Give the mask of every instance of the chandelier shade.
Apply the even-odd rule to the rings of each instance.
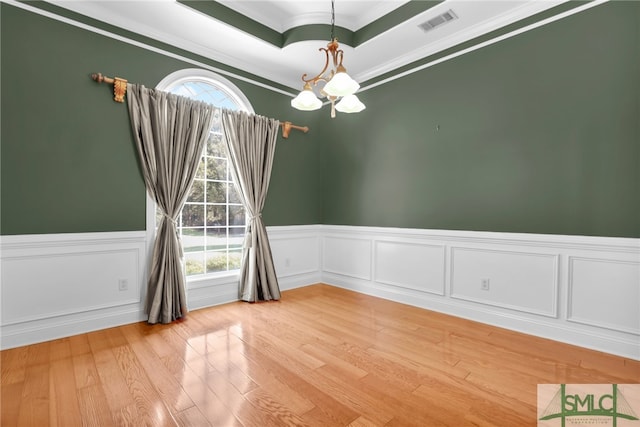
[[[340,112],[347,113],[356,113],[361,111],[365,109],[366,107],[358,98],[356,95],[352,94],[344,97],[335,105],[335,109]]]
[[[343,96],[352,95],[359,89],[360,85],[347,74],[346,71],[338,71],[324,87],[323,90],[327,95],[339,97]]]
[[[338,40],[334,37],[335,15],[334,0],[332,0],[331,23],[331,39],[326,48],[318,49],[325,53],[326,59],[324,67],[315,77],[307,78],[306,72],[302,77],[304,84],[303,90],[291,101],[292,108],[305,111],[311,111],[321,108],[322,102],[313,89],[322,81],[322,86],[317,89],[322,97],[326,97],[331,104],[331,117],[335,118],[335,111],[350,113],[362,111],[366,106],[353,94],[361,87],[358,83],[348,75],[346,70],[342,63],[344,54],[343,50],[339,48]]]
[[[304,88],[295,98],[291,100],[291,106],[299,110],[306,111],[311,111],[319,109],[322,107],[322,101],[316,96],[311,87],[309,83],[307,83]]]

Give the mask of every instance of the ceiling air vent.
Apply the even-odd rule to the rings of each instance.
[[[419,26],[425,33],[432,30],[439,26],[458,18],[456,14],[451,10],[449,10],[433,18],[428,21],[421,24]]]

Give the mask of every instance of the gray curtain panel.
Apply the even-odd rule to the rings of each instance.
[[[249,218],[244,243],[240,279],[240,299],[249,302],[272,300],[280,300],[280,292],[267,233],[261,216],[268,189],[279,128],[279,121],[261,116],[239,112],[223,110],[222,115],[223,132],[236,185]]]
[[[131,124],[147,190],[163,214],[157,228],[147,292],[146,309],[149,323],[169,323],[186,315],[185,279],[182,264],[183,253],[176,226],[176,222],[192,185],[205,143],[213,126],[216,109],[212,105],[134,84],[128,84],[127,97]]]

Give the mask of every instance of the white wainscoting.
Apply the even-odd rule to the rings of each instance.
[[[364,280],[371,280],[371,274],[372,258],[371,254],[372,248],[372,243],[370,239],[357,238],[346,236],[337,237],[329,236],[323,236],[322,269],[323,272],[332,273],[356,278]]]
[[[569,285],[568,320],[589,325],[637,335],[640,335],[640,260],[630,261],[631,260],[577,257],[569,256]],[[629,286],[635,282],[636,286]]]
[[[145,231],[122,232],[4,236],[0,239],[1,257],[0,267],[1,275],[0,348],[10,348],[124,324],[145,320],[144,308],[149,238]],[[283,290],[320,282],[320,226],[269,227],[268,232],[280,285]],[[207,279],[189,278],[186,287],[188,308],[192,310],[238,300],[238,274],[233,273]]]
[[[451,246],[450,274],[451,297],[454,298],[552,317],[557,317],[558,284],[558,254],[539,254],[541,253],[472,248]],[[483,283],[487,285],[483,290]]]
[[[326,225],[322,227],[322,282],[368,294],[526,333],[640,360],[640,239],[437,230],[426,230]]]
[[[303,225],[301,226],[279,226],[267,227],[270,244],[279,284],[281,290],[286,290],[318,283],[321,279],[321,254],[320,249],[321,225]]]
[[[143,287],[146,257],[145,232],[111,232],[107,233],[93,233],[3,236],[1,243],[1,273],[2,323],[1,328],[2,348],[7,348],[143,320],[142,303],[145,291]]]
[[[267,227],[281,290],[285,290],[321,282],[400,302],[531,334],[640,360],[640,239],[366,227],[318,225]],[[143,320],[148,246],[146,232],[134,232],[9,236],[1,237],[1,348],[9,348]],[[238,300],[238,276],[232,274],[204,280],[189,278],[187,285],[188,308],[196,309]],[[482,289],[482,282],[488,280],[489,289]],[[127,289],[119,290],[124,281]]]
[[[408,288],[413,290],[431,293],[443,296],[445,291],[446,246],[442,245],[434,245],[421,240],[414,241],[399,239],[376,239],[374,243],[373,263],[375,264],[375,280],[379,283]]]

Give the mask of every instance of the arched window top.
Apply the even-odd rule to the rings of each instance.
[[[209,103],[217,107],[232,110],[239,110],[254,114],[252,105],[240,89],[227,79],[211,71],[203,69],[183,69],[167,75],[156,87],[157,89]]]

